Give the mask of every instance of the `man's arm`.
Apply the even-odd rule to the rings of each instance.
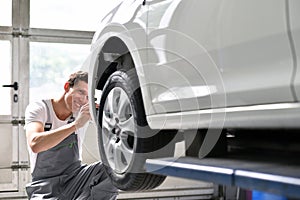
[[[44,151],[45,151],[57,145],[58,144],[78,129],[83,127],[90,118],[89,107],[87,103],[86,105],[84,105],[80,111],[78,116],[74,122],[65,125],[59,128],[52,130],[48,131],[44,131],[44,125],[40,122],[31,122],[26,125],[26,133],[27,141],[30,147],[34,153],[38,153]]]
[[[26,133],[27,141],[30,147],[34,153],[38,153],[44,151],[45,151],[57,145],[58,144],[71,134],[76,131],[76,129],[75,122],[70,123],[63,126],[57,129],[44,132],[44,125],[40,122],[32,122],[26,125]]]

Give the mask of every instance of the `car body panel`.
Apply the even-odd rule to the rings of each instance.
[[[294,48],[295,52],[294,62],[295,68],[294,88],[297,98],[298,102],[300,99],[300,19],[300,11],[299,13],[300,5],[300,1],[296,0],[289,0],[289,4],[290,22],[291,34],[292,38],[291,38],[294,45],[294,46],[291,47]]]
[[[207,128],[216,129],[230,128],[235,129],[253,129],[251,130],[260,129],[299,129],[300,125],[299,121],[300,117],[300,103],[280,103],[278,104],[269,104],[249,106],[243,106],[224,108],[209,109],[203,110],[182,112],[162,114],[147,116],[147,120],[151,128],[156,129],[177,129],[181,130],[196,129],[203,129]]]
[[[141,86],[145,109],[146,111],[151,109],[150,101],[146,99],[150,99],[148,89],[144,80],[144,75],[143,66],[147,65],[146,38],[146,29],[147,11],[140,1],[133,0],[123,1],[119,4],[109,13],[106,16],[102,21],[99,28],[94,35],[91,49],[91,53],[89,57],[83,65],[90,72],[88,73],[93,75],[89,77],[90,88],[96,88],[95,80],[99,80],[100,77],[109,65],[99,66],[99,55],[106,42],[111,38],[115,37],[121,40],[129,50],[136,69]],[[93,121],[96,118],[95,107],[91,98],[90,103],[94,112],[92,115]],[[89,96],[95,96],[95,90],[90,90]]]
[[[189,0],[148,0],[149,9],[148,20],[148,35],[149,61],[150,67],[145,71],[148,82],[155,82],[150,87],[151,97],[157,114],[161,113],[182,112],[203,109],[264,104],[286,102],[293,102],[294,100],[290,85],[293,71],[293,63],[286,23],[285,1],[259,0],[249,1],[229,0],[213,0],[209,1]],[[163,15],[161,10],[165,10]]]
[[[142,7],[142,1],[128,0],[122,2],[103,19],[99,29],[94,36],[91,54],[84,65],[89,67],[89,72],[94,76],[89,76],[90,96],[95,96],[95,82],[108,66],[99,66],[99,55],[104,45],[111,37],[118,37],[128,48],[135,66],[140,83],[145,111],[150,128],[157,129],[192,129],[212,127],[264,128],[269,127],[299,127],[299,106],[296,102],[299,97],[300,75],[299,66],[295,75],[295,59],[293,55],[287,21],[287,2],[290,2],[291,31],[295,42],[295,49],[299,49],[299,24],[297,20],[299,15],[298,8],[299,3],[295,0],[286,1],[258,0],[245,1],[231,0],[147,0],[146,5]],[[96,114],[92,98],[90,102],[92,107],[94,121]],[[293,80],[295,84],[294,92],[292,85]]]
[[[185,111],[190,110],[197,110],[211,107],[211,104],[217,104],[216,107],[223,107],[225,103],[224,95],[213,99],[211,94],[217,91],[223,90],[223,84],[218,70],[213,60],[204,46],[197,41],[187,32],[192,32],[197,30],[201,30],[187,24],[187,19],[180,10],[183,3],[183,8],[188,3],[192,3],[188,8],[192,7],[193,1],[163,0],[165,1],[147,1],[149,5],[148,24],[148,59],[149,66],[145,72],[147,81],[151,83],[150,88],[152,98],[151,100],[156,113]],[[206,67],[198,68],[200,62]],[[156,11],[164,8],[167,12]]]

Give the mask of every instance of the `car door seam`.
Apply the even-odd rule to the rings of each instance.
[[[290,12],[289,0],[286,0],[285,3],[286,13],[286,18],[287,30],[288,38],[291,50],[293,66],[292,75],[290,85],[291,90],[294,100],[298,102],[300,100],[297,98],[296,91],[294,83],[295,85],[295,83],[297,71],[297,63],[296,50],[294,41],[291,29]]]

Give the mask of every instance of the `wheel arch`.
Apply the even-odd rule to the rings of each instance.
[[[97,76],[99,79],[97,80],[96,89],[102,90],[107,80],[111,74],[120,69],[121,69],[119,63],[127,63],[126,68],[126,69],[135,68],[134,62],[132,60],[132,56],[129,50],[124,42],[119,38],[115,36],[110,38],[105,42],[105,43],[99,54],[98,60],[98,64],[94,67],[98,68],[97,72]]]
[[[128,35],[124,36],[121,34],[115,34],[106,40],[102,46],[98,51],[97,60],[93,68],[98,68],[94,72],[94,80],[95,82],[94,89],[102,90],[107,80],[111,74],[118,70],[123,69],[129,70],[134,68],[137,74],[138,80],[141,87],[142,99],[144,104],[145,114],[148,115],[150,110],[152,106],[150,98],[151,97],[144,74],[144,70],[143,66],[146,62],[146,55],[143,51],[142,53],[138,50],[139,48],[145,50],[140,41],[129,40]]]

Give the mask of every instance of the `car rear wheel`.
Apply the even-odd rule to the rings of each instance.
[[[112,74],[108,79],[104,87],[100,103],[98,115],[99,124],[98,131],[100,154],[106,170],[114,185],[118,188],[125,191],[134,190],[145,190],[152,189],[160,185],[164,181],[165,176],[150,174],[144,171],[145,160],[154,152],[158,153],[160,149],[165,147],[175,136],[175,131],[155,131],[150,129],[146,121],[142,98],[138,80],[134,70],[130,70],[126,72],[122,71],[118,71]],[[169,144],[172,146],[169,153],[172,154],[173,145]]]

